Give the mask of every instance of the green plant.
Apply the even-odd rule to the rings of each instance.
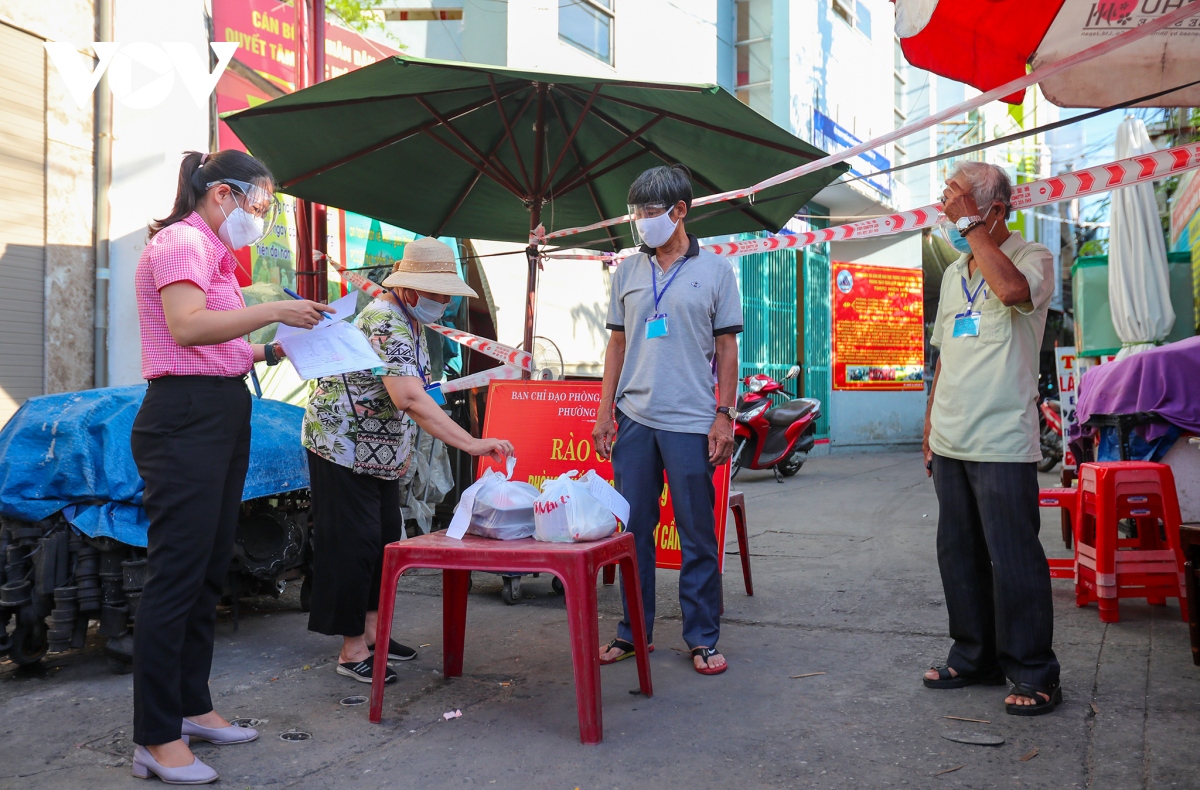
[[[346,26],[360,33],[375,32],[380,34],[402,50],[408,47],[388,31],[383,23],[382,13],[375,13],[384,4],[385,0],[326,0],[326,14],[332,16]]]

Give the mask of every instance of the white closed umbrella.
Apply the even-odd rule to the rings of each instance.
[[[1122,343],[1118,359],[1149,349],[1164,340],[1173,327],[1175,315],[1170,298],[1166,248],[1153,185],[1150,181],[1114,190],[1111,197],[1108,287],[1113,326]],[[1149,138],[1144,123],[1136,117],[1127,117],[1119,126],[1116,134],[1115,153],[1118,160],[1156,151]]]

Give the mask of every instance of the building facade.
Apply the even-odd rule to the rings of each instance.
[[[30,396],[88,388],[94,381],[95,284],[97,276],[94,231],[94,101],[85,92],[79,104],[53,66],[44,46],[46,42],[70,42],[81,58],[92,42],[97,18],[91,0],[69,0],[51,5],[7,0],[0,2],[0,69],[5,87],[0,92],[0,178],[6,186],[0,198],[0,343],[0,425]]]

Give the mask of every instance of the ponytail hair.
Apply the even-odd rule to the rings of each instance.
[[[273,183],[273,178],[267,167],[258,159],[241,151],[231,149],[205,154],[195,151],[185,151],[181,165],[174,204],[170,214],[165,218],[152,221],[149,226],[149,238],[168,226],[187,218],[193,212],[207,190],[207,184],[224,179],[234,179],[252,184],[264,181]]]

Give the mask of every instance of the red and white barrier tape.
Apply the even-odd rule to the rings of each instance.
[[[692,206],[697,207],[751,196],[769,188],[820,170],[897,140],[1026,88],[1060,72],[1106,54],[1153,34],[1200,12],[1200,3],[1193,2],[1182,6],[1173,12],[1122,33],[944,110],[912,122],[900,128],[853,147],[781,173],[749,187],[710,195],[693,201]],[[583,226],[546,233],[540,229],[529,237],[532,244],[583,233],[630,221],[631,217],[627,215]]]
[[[345,280],[374,298],[379,298],[385,295],[386,291],[382,287],[365,277],[356,272],[348,271],[345,266],[327,255],[323,255],[323,259],[333,266]]]
[[[437,324],[428,324],[428,328],[438,332],[455,342],[512,366],[531,371],[533,367],[533,358],[530,353],[501,344],[495,341],[480,337],[460,330],[448,328]]]
[[[1192,169],[1200,168],[1200,142],[1126,159],[1013,187],[1012,208],[1021,210],[1103,192],[1151,180],[1157,180]],[[936,225],[943,220],[940,203],[880,218],[869,219],[817,231],[704,246],[708,250],[722,256],[731,257],[780,249],[804,247],[809,244],[860,239],[916,230]]]
[[[443,393],[453,392],[483,387],[492,381],[503,380],[519,380],[522,376],[522,372],[519,368],[509,365],[501,365],[501,366],[442,383],[441,388]]]

